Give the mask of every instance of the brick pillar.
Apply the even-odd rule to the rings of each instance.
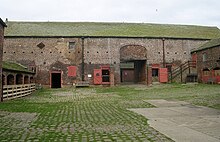
[[[153,67],[149,66],[147,68],[147,84],[148,86],[152,84],[152,68]]]
[[[114,78],[114,69],[112,68],[110,68],[110,86],[114,86],[115,83]]]

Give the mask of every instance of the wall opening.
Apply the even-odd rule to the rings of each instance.
[[[121,82],[140,83],[146,83],[147,80],[146,75],[146,68],[147,52],[146,48],[140,45],[127,45],[123,47],[121,47],[120,52],[120,76]]]
[[[10,75],[7,76],[7,85],[14,85],[14,76],[10,74]]]
[[[24,78],[24,84],[29,84],[29,78],[30,77],[26,76]]]
[[[133,83],[140,83],[146,81],[146,60],[134,60],[136,61],[132,61],[125,63],[121,63],[121,67],[120,65],[121,71],[121,82],[130,83],[128,82]]]
[[[155,67],[152,67],[152,82],[159,82],[159,68]]]
[[[102,81],[103,83],[108,82],[110,82],[110,71],[107,69],[103,69],[102,72]]]
[[[30,83],[34,83],[34,78],[32,77],[30,77]]]
[[[51,88],[61,88],[61,73],[53,73],[52,71],[51,76]]]
[[[17,74],[16,77],[16,84],[23,84],[23,75],[21,74]]]
[[[2,85],[5,85],[5,77],[2,73]]]

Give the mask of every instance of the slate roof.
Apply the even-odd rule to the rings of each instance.
[[[4,61],[3,62],[2,66],[3,70],[17,71],[20,72],[31,73],[35,73],[28,70],[29,69],[26,69],[28,68],[20,64],[14,62]]]
[[[195,52],[200,51],[211,48],[218,46],[220,47],[220,38],[216,39],[213,39],[204,44],[198,48],[191,51],[191,53]]]
[[[155,37],[159,38],[163,37],[172,38],[182,38],[205,39],[209,39],[216,38],[220,37],[220,30],[216,27],[201,26],[189,25],[181,25],[161,24],[139,23],[112,23],[90,22],[17,22],[9,21],[7,23],[8,27],[5,31],[5,37],[18,37],[22,36],[27,37],[80,37],[84,36],[97,37],[151,37],[155,38]]]

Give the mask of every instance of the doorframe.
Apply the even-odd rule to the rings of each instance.
[[[62,76],[63,72],[61,71],[49,71],[50,75],[50,88],[52,88],[52,74],[55,73],[60,73],[61,77],[60,79],[62,79],[60,81],[61,85],[61,89],[63,87],[62,83],[63,84]]]

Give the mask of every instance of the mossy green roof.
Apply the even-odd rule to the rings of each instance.
[[[7,61],[3,61],[3,62],[2,66],[3,70],[8,70],[21,72],[30,73],[34,73],[30,71],[26,68],[26,67],[20,64],[12,62]]]
[[[187,25],[182,25],[160,24],[138,23],[109,23],[87,22],[10,22],[10,21],[6,23],[8,27],[5,31],[5,36],[32,36],[30,37],[38,36],[42,37],[53,36],[69,37],[74,36],[90,36],[113,37],[160,37],[181,38],[209,39],[216,38],[220,37],[220,30],[216,27],[201,26]]]
[[[214,47],[219,46],[220,48],[220,38],[216,38],[218,39],[213,39],[204,44],[197,49],[192,50],[191,52],[195,52],[200,51]]]

